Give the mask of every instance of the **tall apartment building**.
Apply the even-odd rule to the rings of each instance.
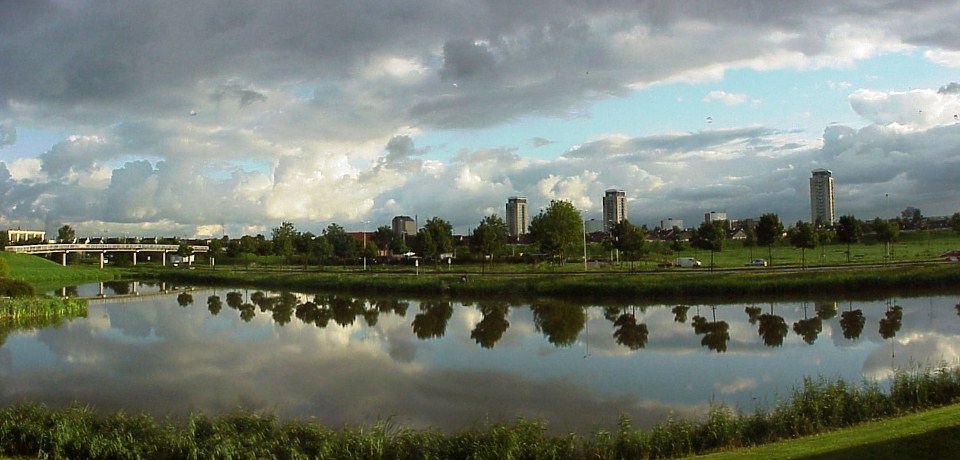
[[[834,195],[834,182],[831,171],[824,169],[817,169],[812,171],[812,175],[809,180],[811,215],[811,223],[815,224],[819,223],[825,226],[833,226],[836,222],[836,217]]]
[[[627,218],[627,213],[625,191],[614,189],[607,189],[603,199],[603,214],[604,230],[609,231],[614,225],[619,223]]]
[[[416,221],[408,216],[395,216],[392,220],[392,229],[395,234],[402,237],[406,235],[412,236],[417,234]]]
[[[506,222],[509,235],[514,241],[518,240],[521,235],[527,234],[528,216],[527,197],[514,196],[509,198],[506,204]]]
[[[708,223],[714,221],[723,221],[728,220],[726,212],[720,212],[712,211],[704,214],[704,222]]]

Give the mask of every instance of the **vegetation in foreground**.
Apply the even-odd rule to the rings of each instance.
[[[939,369],[922,372],[897,374],[886,394],[874,384],[850,385],[840,380],[809,379],[793,391],[792,398],[765,412],[737,413],[724,406],[713,407],[702,421],[671,420],[649,431],[634,430],[625,417],[614,432],[599,431],[589,435],[549,435],[543,422],[526,420],[452,433],[435,430],[411,430],[382,421],[371,427],[330,429],[308,421],[279,421],[275,416],[249,413],[235,413],[213,418],[194,414],[181,423],[168,419],[159,422],[147,416],[118,413],[102,417],[82,405],[55,410],[40,405],[25,403],[0,410],[0,454],[60,458],[249,458],[480,459],[525,458],[574,459],[676,458],[791,439],[955,403],[960,397],[960,370]],[[949,415],[930,425],[930,430],[957,430],[960,406],[952,406]],[[801,446],[795,455],[824,454],[817,440]],[[906,444],[918,438],[911,435],[896,440]],[[887,441],[898,436],[895,431],[879,437]],[[930,453],[931,446],[918,446],[917,452]],[[875,442],[875,434],[865,442]]]

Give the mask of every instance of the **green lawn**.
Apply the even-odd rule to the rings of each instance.
[[[113,279],[119,276],[120,269],[108,268],[102,270],[97,266],[84,264],[63,266],[48,259],[32,255],[18,254],[0,251],[0,258],[4,259],[9,269],[9,274],[11,279],[26,281],[38,287],[38,292],[43,292],[43,287],[48,286],[52,289],[62,286],[66,283],[105,280]]]
[[[823,434],[795,439],[752,448],[727,451],[697,458],[715,460],[736,459],[909,459],[956,458],[960,453],[960,403],[949,406],[891,419],[868,423]]]

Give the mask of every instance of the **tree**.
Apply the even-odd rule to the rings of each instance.
[[[723,221],[717,220],[706,222],[701,223],[694,235],[694,239],[692,243],[695,247],[711,251],[711,269],[714,265],[714,254],[718,251],[722,251],[723,244],[726,237],[723,227]]]
[[[805,249],[812,249],[816,247],[818,238],[817,231],[810,223],[798,221],[789,233],[789,239],[791,244],[795,247],[801,249],[801,267],[805,268]]]
[[[563,259],[564,248],[577,242],[582,236],[582,228],[583,222],[580,212],[569,201],[551,200],[550,205],[531,220],[529,228],[531,241],[538,245],[541,251]]]
[[[295,241],[299,234],[292,223],[284,221],[279,227],[272,229],[271,236],[273,254],[280,256],[285,260],[289,258],[293,254]]]
[[[956,233],[960,234],[960,212],[956,212],[951,216],[950,221],[950,225],[951,229],[955,231]]]
[[[490,257],[491,263],[494,255],[502,251],[508,241],[509,235],[506,223],[499,217],[495,215],[491,215],[484,218],[472,233],[470,241],[471,251]]]
[[[850,250],[850,245],[859,242],[862,236],[862,229],[861,222],[852,215],[845,215],[840,217],[838,223],[836,231],[836,240],[847,245],[847,261],[849,264],[851,255]]]
[[[645,241],[642,229],[633,225],[627,220],[623,220],[613,225],[611,229],[611,236],[614,248],[623,253],[626,258],[631,261],[631,270],[633,267],[632,262],[639,259],[643,252]]]
[[[360,244],[352,237],[340,226],[332,222],[324,232],[324,236],[331,248],[333,256],[343,259],[353,259],[360,253]]]
[[[75,232],[73,228],[68,225],[64,225],[58,229],[58,236],[57,241],[63,243],[72,243],[75,239]]]
[[[889,243],[899,241],[899,228],[898,224],[877,217],[873,222],[873,229],[878,241],[884,243],[884,256],[885,260],[890,257],[889,250]]]
[[[383,251],[389,251],[391,248],[395,239],[398,239],[398,237],[389,226],[383,225],[377,228],[373,235],[373,241],[377,248]]]
[[[452,224],[436,216],[429,219],[424,226],[417,234],[417,251],[419,255],[432,258],[438,262],[441,254],[453,252]]]
[[[772,255],[772,246],[781,240],[783,233],[783,226],[778,216],[772,213],[762,215],[756,228],[756,239],[758,245],[768,247],[768,258],[771,265],[773,264]]]

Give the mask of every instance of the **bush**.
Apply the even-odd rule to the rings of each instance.
[[[35,295],[35,291],[32,285],[26,282],[18,280],[13,280],[5,278],[0,278],[0,297],[26,297]],[[1,263],[4,259],[0,259]]]

